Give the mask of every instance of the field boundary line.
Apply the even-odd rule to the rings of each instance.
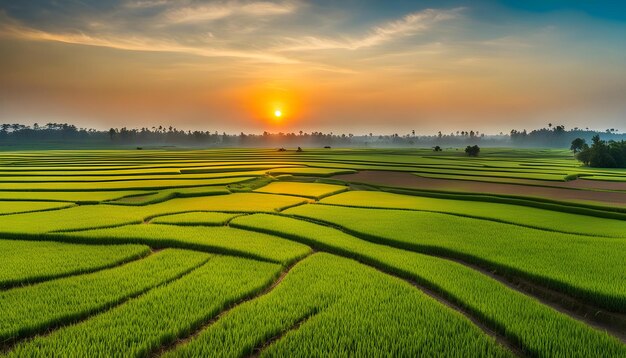
[[[0,354],[5,354],[12,350],[16,345],[33,339],[39,337],[45,337],[50,335],[58,330],[68,326],[75,325],[88,320],[93,317],[121,306],[129,301],[140,297],[155,289],[165,286],[184,277],[203,266],[213,257],[209,256],[198,264],[168,279],[157,285],[145,289],[139,292],[130,295],[122,299],[112,303],[100,309],[97,309],[82,315],[80,318],[74,319],[70,319],[65,322],[60,323],[49,326],[43,331],[30,334],[23,337],[19,337],[2,342],[0,342]]]
[[[147,238],[139,238],[122,239],[111,237],[103,237],[95,239],[84,236],[69,236],[68,233],[74,233],[74,231],[65,231],[63,232],[35,233],[27,234],[14,233],[10,232],[6,233],[0,233],[1,239],[10,240],[35,241],[48,241],[74,244],[95,245],[117,245],[132,244],[149,246],[152,249],[159,249],[174,248],[228,256],[232,256],[276,264],[283,265],[284,262],[237,250],[215,246],[210,244],[188,243],[174,239],[154,240]],[[101,228],[93,228],[76,231],[81,232],[100,229],[116,228],[125,226],[144,225],[143,221]],[[177,226],[169,224],[148,224],[150,225]],[[214,227],[220,227],[229,225],[213,226]],[[261,212],[265,214],[271,214],[268,212]],[[237,227],[232,228],[239,229]]]
[[[457,251],[443,247],[429,245],[406,243],[396,241],[392,239],[355,231],[340,225],[323,220],[311,218],[294,214],[275,213],[275,214],[324,226],[338,230],[357,238],[375,244],[384,245],[390,247],[418,253],[450,260],[450,261],[459,260],[466,263],[471,263],[479,267],[483,267],[487,270],[509,272],[506,276],[518,277],[534,283],[539,286],[559,292],[575,301],[581,301],[585,306],[593,307],[608,314],[613,314],[624,315],[626,312],[614,311],[607,307],[603,307],[599,304],[587,302],[581,297],[580,298],[568,293],[563,289],[556,288],[557,286],[561,286],[570,290],[584,295],[584,290],[545,276],[536,276],[523,271],[523,270],[501,264],[495,263],[484,258],[478,256]],[[600,298],[604,295],[596,293]],[[555,288],[550,287],[551,283]]]
[[[126,260],[117,261],[107,265],[91,269],[49,277],[44,279],[25,282],[22,282],[0,286],[0,292],[6,291],[12,289],[31,286],[33,285],[69,277],[78,276],[115,268],[145,259],[163,249],[156,250],[146,245],[149,249],[147,252],[131,257]]]
[[[439,302],[458,312],[467,318],[482,331],[493,338],[516,355],[521,356],[525,356],[522,349],[518,343],[509,339],[504,335],[488,327],[491,325],[499,326],[490,322],[483,323],[479,317],[475,317],[471,311],[456,304],[451,300],[442,295],[446,292],[437,293],[436,291],[416,282],[412,279],[404,277],[398,274],[392,273],[384,268],[384,265],[377,262],[377,260],[367,258],[357,253],[351,253],[340,249],[336,249],[329,247],[307,242],[310,240],[298,240],[295,236],[283,234],[281,236],[287,239],[306,244],[312,246],[316,252],[324,252],[356,261],[387,275],[392,276],[410,284],[415,288]],[[242,225],[241,229],[266,233],[270,232],[275,235],[280,235],[273,231],[253,228],[244,228]]]
[[[371,206],[365,206],[342,204],[317,202],[314,204],[340,207],[355,208],[379,210],[393,210],[404,211],[423,212],[434,213],[478,220],[483,220],[525,228],[557,233],[580,236],[608,238],[615,239],[625,239],[626,236],[611,236],[599,234],[585,234],[577,232],[573,232],[559,230],[513,222],[502,219],[466,214],[454,213],[442,211],[424,209],[402,208]],[[617,219],[602,218],[609,220],[615,220]]]
[[[626,220],[626,207],[616,207],[587,204],[571,201],[562,201],[532,196],[521,196],[491,193],[471,193],[456,191],[429,189],[420,189],[416,188],[388,186],[357,181],[352,181],[336,179],[345,183],[368,186],[382,192],[388,192],[398,194],[446,199],[486,202],[498,203],[531,207],[554,211],[558,211],[575,214],[605,218],[620,220]]]
[[[169,343],[161,346],[159,349],[148,354],[151,357],[160,357],[166,353],[175,349],[189,342],[200,335],[205,329],[214,324],[232,310],[245,303],[259,298],[273,291],[284,279],[293,268],[300,263],[317,252],[316,250],[312,249],[309,253],[298,259],[285,268],[273,279],[269,285],[259,291],[258,293],[247,296],[237,302],[231,304],[212,318],[201,325],[191,333],[184,337],[180,337]]]
[[[505,335],[494,330],[487,325],[489,324],[484,322],[479,318],[474,316],[474,314],[469,310],[461,306],[446,298],[439,293],[413,280],[400,276],[380,267],[374,266],[371,263],[363,262],[357,259],[358,262],[374,269],[382,273],[399,279],[409,284],[431,298],[462,315],[469,320],[482,331],[487,335],[495,339],[499,344],[503,346],[515,355],[521,357],[525,357],[529,355],[523,351],[520,345],[508,339]]]
[[[252,351],[253,352],[246,356],[249,358],[256,358],[260,356],[262,352],[274,343],[280,340],[285,336],[291,332],[298,330],[299,328],[313,317],[319,313],[310,313],[305,316],[299,320],[293,325],[287,329],[272,337],[267,340],[261,344],[254,347]]]
[[[425,255],[452,262],[462,265],[495,280],[509,288],[527,297],[537,300],[541,303],[579,322],[605,332],[625,343],[626,339],[623,329],[626,325],[626,315],[618,312],[612,312],[585,302],[561,292],[525,279],[516,282],[517,277],[500,275],[490,270],[495,268],[485,268],[461,259],[395,246],[369,240],[358,234],[356,235],[339,227],[303,218],[276,213],[276,215],[309,222],[337,230],[363,241],[396,249]],[[266,230],[237,225],[237,227],[246,230],[268,233],[308,245],[319,251],[323,251],[344,257],[353,259],[384,272],[388,272],[377,260],[367,258],[361,255],[315,243],[307,239],[301,240],[296,236],[270,230]],[[394,276],[407,280],[396,274]]]
[[[17,215],[30,213],[41,212],[53,211],[67,209],[72,207],[79,206],[73,202],[68,202],[67,201],[68,205],[60,207],[36,210],[31,210],[19,212],[4,213],[0,213],[0,216],[4,216]]]

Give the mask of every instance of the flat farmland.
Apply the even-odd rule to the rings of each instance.
[[[483,149],[476,159],[458,151],[435,152],[415,149],[305,149],[301,152],[264,149],[160,150],[74,150],[0,152],[0,356],[17,357],[196,357],[317,356],[626,357],[626,171],[583,167],[565,150]]]

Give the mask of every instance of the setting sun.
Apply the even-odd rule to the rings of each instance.
[[[274,115],[276,118],[280,118],[282,115],[282,111],[280,110],[276,110],[274,111]]]

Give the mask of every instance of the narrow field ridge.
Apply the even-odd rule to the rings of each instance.
[[[504,275],[499,273],[502,269],[484,264],[471,262],[460,257],[436,253],[428,250],[420,250],[395,243],[385,239],[383,245],[403,250],[410,251],[459,263],[489,276],[526,295],[536,298],[547,305],[576,319],[588,323],[593,322],[594,326],[608,331],[626,343],[626,315],[619,312],[614,312],[585,301],[531,280],[513,275]],[[278,213],[279,215],[309,222],[338,230],[362,240],[377,244],[383,244],[372,240],[367,236],[336,224],[303,216]],[[445,252],[447,250],[439,250]]]
[[[284,270],[281,273],[272,284],[260,292],[256,294],[243,299],[231,305],[214,317],[202,325],[191,334],[185,337],[180,337],[171,343],[164,345],[158,350],[150,354],[151,357],[159,357],[181,345],[182,345],[192,340],[204,331],[208,327],[216,322],[225,315],[243,303],[256,299],[269,293],[280,284],[292,269],[299,263],[316,252],[318,251],[312,249],[310,253],[291,264]]]
[[[96,310],[77,319],[63,323],[56,324],[51,326],[48,326],[46,332],[41,332],[17,339],[0,342],[0,354],[6,354],[17,344],[30,340],[37,337],[45,337],[64,327],[77,324],[81,322],[89,320],[90,318],[108,311],[120,306],[132,299],[139,297],[156,288],[164,286],[177,280],[191,273],[201,267],[209,261],[211,257],[209,257],[196,265],[178,275],[174,276],[158,285],[155,286],[128,296],[112,305],[108,305],[103,309]]]
[[[306,316],[297,322],[293,326],[268,340],[257,346],[253,349],[253,353],[252,353],[246,357],[251,358],[256,358],[260,356],[264,350],[274,343],[281,339],[287,334],[300,328],[304,324],[311,318],[316,315],[314,314]]]

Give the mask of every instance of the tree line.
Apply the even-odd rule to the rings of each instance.
[[[523,130],[512,130],[508,133],[501,133],[493,135],[482,133],[476,130],[461,130],[446,134],[440,131],[432,135],[417,134],[415,130],[402,134],[377,134],[369,133],[356,135],[351,133],[295,132],[248,134],[244,133],[232,134],[217,131],[181,130],[171,126],[132,128],[123,127],[100,130],[79,127],[66,123],[47,123],[43,125],[36,124],[30,125],[16,124],[0,124],[0,146],[35,146],[39,145],[62,146],[74,146],[78,145],[106,147],[115,146],[162,146],[167,145],[197,147],[298,147],[328,146],[377,147],[435,147],[444,148],[473,146],[477,145],[484,146],[544,147],[567,148],[572,140],[579,137],[589,141],[595,135],[600,135],[606,140],[626,139],[626,134],[619,133],[613,128],[602,132],[577,128],[566,130],[563,124],[529,131]]]
[[[570,148],[575,154],[577,159],[586,165],[591,167],[614,168],[626,168],[626,141],[622,140],[621,141],[609,140],[611,141],[602,140],[599,135],[592,136],[592,143],[590,147],[584,138],[577,138],[572,141]]]

